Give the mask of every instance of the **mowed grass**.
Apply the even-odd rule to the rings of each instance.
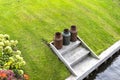
[[[53,40],[54,33],[58,31],[62,32],[64,28],[68,28],[73,24],[77,25],[78,30],[78,34],[88,45],[94,52],[98,55],[104,50],[114,43],[115,42],[120,39],[120,1],[118,0],[0,0],[0,33],[6,34],[4,33],[6,33],[10,35],[12,39],[16,39],[20,42],[18,46],[21,51],[24,58],[27,63],[25,67],[25,72],[29,74],[30,78],[30,80],[63,80],[70,75],[69,71],[67,69],[64,65],[51,50],[48,46],[47,43],[48,43]]]

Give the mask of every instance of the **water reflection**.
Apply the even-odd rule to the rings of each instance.
[[[96,80],[120,80],[120,56],[118,57],[117,57],[111,65],[104,71],[98,74],[97,75],[95,79]]]

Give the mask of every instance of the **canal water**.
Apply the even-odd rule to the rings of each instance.
[[[90,74],[89,76],[84,79],[85,80],[120,80],[120,51],[117,52],[110,58],[104,63],[100,66],[97,68],[99,69],[97,69]]]
[[[120,80],[120,56],[118,56],[106,70],[98,74],[97,75],[95,79],[96,80]]]

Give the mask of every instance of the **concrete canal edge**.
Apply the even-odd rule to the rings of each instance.
[[[82,80],[87,77],[90,73],[98,68],[101,64],[105,62],[111,57],[118,51],[120,50],[120,40],[118,41],[111,46],[100,54],[98,57],[100,58],[98,59],[96,59],[92,58],[88,60],[88,64],[86,66],[82,65],[80,66],[84,66],[84,70],[82,69],[80,70],[85,72],[82,72],[82,74],[78,74],[77,76],[71,74],[68,78],[64,79],[67,80]]]

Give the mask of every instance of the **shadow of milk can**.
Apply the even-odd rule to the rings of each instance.
[[[70,43],[70,37],[71,35],[69,29],[64,29],[63,34],[62,32],[63,36],[63,45],[69,45]]]
[[[77,39],[77,30],[75,25],[72,25],[70,31],[71,35],[71,39],[69,39],[73,42],[75,42]]]
[[[61,33],[60,32],[56,32],[55,34],[54,41],[54,45],[57,49],[61,49],[63,45],[63,37]]]

